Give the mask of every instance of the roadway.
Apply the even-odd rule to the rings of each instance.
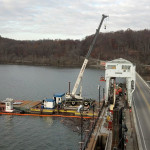
[[[137,74],[136,77],[136,88],[133,95],[133,100],[135,108],[135,112],[136,116],[137,124],[139,131],[141,142],[142,148],[143,146],[143,150],[150,150],[150,88],[149,86],[145,84],[144,80]]]

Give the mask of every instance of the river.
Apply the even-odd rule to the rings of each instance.
[[[79,149],[80,135],[76,132],[66,126],[61,122],[61,118],[49,117],[44,117],[22,116],[8,116],[0,115],[0,137],[1,135],[0,144],[0,149],[3,150],[42,150],[40,149],[47,150],[75,150]],[[18,100],[31,100],[35,101],[37,100],[41,100],[46,97],[48,98],[52,98],[54,93],[68,92],[68,82],[71,82],[71,89],[72,89],[78,75],[80,68],[57,68],[46,66],[35,66],[13,65],[0,65],[0,100],[8,98],[12,98]],[[100,83],[101,89],[101,94],[104,87],[104,83],[99,81],[100,77],[104,75],[104,71],[96,69],[86,69],[82,80],[83,90],[83,96],[89,98],[98,99],[98,91],[97,87]]]

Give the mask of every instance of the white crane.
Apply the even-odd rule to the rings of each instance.
[[[93,50],[93,47],[95,43],[101,27],[103,22],[106,17],[109,17],[103,14],[102,17],[101,21],[99,25],[98,29],[96,29],[96,33],[95,34],[92,42],[90,46],[87,54],[84,61],[78,76],[73,89],[72,92],[73,93],[67,93],[66,95],[66,99],[70,99],[73,98],[78,99],[82,99],[81,92],[81,90],[79,95],[77,95],[76,92],[78,88],[80,83],[83,76],[83,74],[87,65],[88,61],[90,55],[92,50]]]

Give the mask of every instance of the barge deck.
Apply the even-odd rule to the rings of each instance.
[[[35,101],[31,100],[13,100],[13,112],[6,112],[1,110],[0,113],[1,114],[8,115],[6,114],[13,115],[20,115],[22,114],[28,116],[26,115],[39,116],[59,116],[57,117],[64,116],[79,116],[80,119],[81,114],[78,110],[79,105],[73,106],[65,106],[61,105],[58,107],[53,108],[55,109],[46,109],[41,107],[42,105],[42,100]],[[92,108],[92,105],[90,108],[87,106],[84,107],[84,110],[82,114],[85,117],[90,117],[88,118],[97,117],[98,115],[98,106],[99,106],[98,102],[95,102],[95,104]],[[3,106],[4,108],[4,104],[2,103],[0,103],[0,107]],[[100,103],[100,107],[102,104],[103,103]],[[93,108],[94,106],[94,110]]]

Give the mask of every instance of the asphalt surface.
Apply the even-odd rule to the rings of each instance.
[[[144,81],[142,80],[138,74],[136,76],[136,88],[133,95],[133,100],[135,107],[135,112],[136,116],[137,124],[139,131],[141,142],[142,146],[144,150],[150,150],[150,87],[146,85]]]

